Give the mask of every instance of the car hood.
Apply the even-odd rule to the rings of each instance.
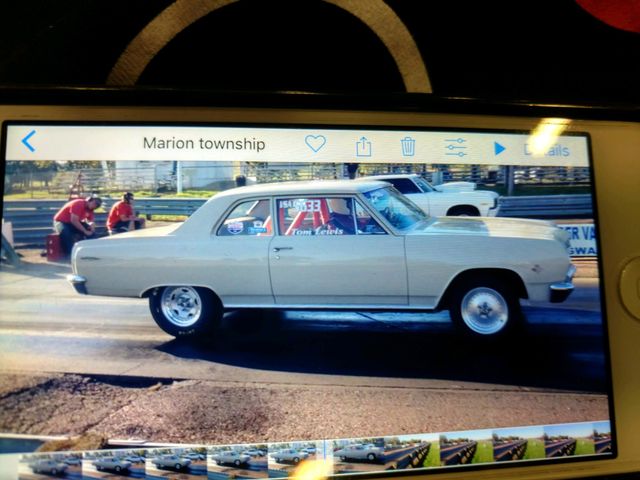
[[[407,234],[412,235],[437,234],[468,235],[499,237],[512,237],[536,239],[548,239],[566,242],[568,235],[565,231],[550,222],[538,220],[502,218],[470,217],[436,217],[429,222],[419,225],[412,231]]]

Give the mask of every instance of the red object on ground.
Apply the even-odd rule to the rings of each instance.
[[[612,27],[631,32],[640,33],[640,0],[576,0],[581,7],[593,16]]]
[[[47,261],[55,261],[60,260],[63,256],[62,248],[60,238],[58,234],[49,234],[46,239],[46,243]]]

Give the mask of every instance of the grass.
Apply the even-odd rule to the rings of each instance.
[[[188,217],[187,215],[154,215],[156,214],[152,215],[152,220],[157,221],[177,222],[181,222],[185,221]]]
[[[545,458],[545,454],[544,441],[537,439],[529,439],[528,441],[527,448],[525,454],[523,458],[525,460],[530,459],[534,459]]]
[[[422,467],[431,467],[440,466],[441,463],[440,458],[440,453],[439,442],[435,441],[436,442],[432,442],[427,456],[423,463]]]
[[[471,464],[484,463],[489,463],[494,462],[493,451],[493,446],[491,440],[486,440],[482,441],[478,441],[478,445],[477,450],[472,460]]]
[[[585,439],[577,439],[576,449],[575,451],[575,455],[584,455],[595,454],[595,447],[593,441],[590,439]]]

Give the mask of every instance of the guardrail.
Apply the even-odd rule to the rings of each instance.
[[[499,216],[504,217],[518,217],[546,219],[575,218],[593,218],[593,207],[591,197],[588,193],[583,195],[562,195],[528,196],[501,197],[499,201],[500,207]]]
[[[591,218],[593,213],[590,195],[550,195],[546,196],[501,197],[500,208],[499,216],[506,217],[547,218]],[[12,223],[15,245],[25,245],[44,246],[46,235],[52,232],[52,220],[54,215],[64,204],[65,200],[21,200],[17,201],[5,201],[3,205],[3,220]],[[151,216],[164,215],[182,215],[189,216],[205,203],[207,199],[197,198],[178,199],[172,198],[140,198],[135,200],[135,210],[141,215]],[[107,213],[97,213],[96,223],[100,228],[105,226]],[[108,211],[117,200],[107,198],[102,200],[104,209]]]

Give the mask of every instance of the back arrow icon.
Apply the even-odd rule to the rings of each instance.
[[[31,132],[24,137],[21,141],[31,152],[35,152],[35,148],[28,142],[31,137],[36,133],[36,130],[32,130]]]

